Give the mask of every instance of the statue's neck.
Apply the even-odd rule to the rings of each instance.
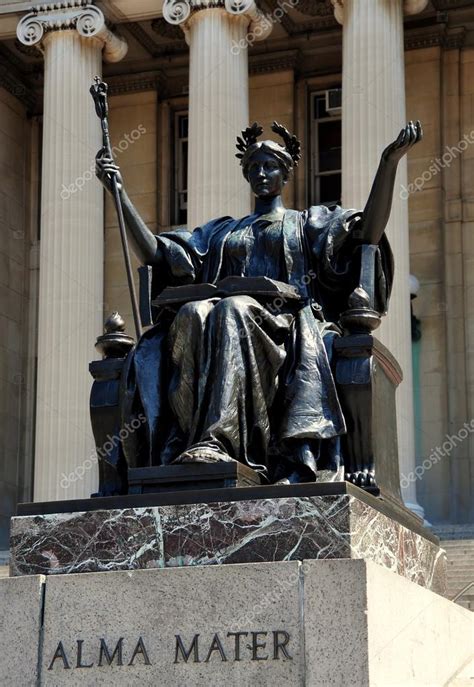
[[[285,211],[285,207],[283,204],[281,195],[270,198],[261,198],[257,197],[255,203],[255,214],[262,215],[283,213]]]

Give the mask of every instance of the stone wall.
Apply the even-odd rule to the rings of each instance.
[[[463,426],[473,420],[474,410],[472,347],[474,339],[474,325],[472,319],[472,285],[473,223],[474,122],[473,103],[474,50],[446,50],[435,47],[406,52],[407,119],[422,119],[425,134],[424,141],[409,155],[409,182],[420,190],[409,186],[411,272],[420,280],[421,288],[413,309],[421,321],[422,338],[419,344],[419,398],[420,414],[417,420],[417,460],[422,476],[416,481],[419,499],[430,521],[470,522],[473,515],[473,433]]]
[[[457,322],[464,323],[464,333],[465,359],[466,419],[474,427],[474,144],[470,144],[462,158],[461,192],[462,196],[462,223],[461,244],[458,248],[457,260],[462,262],[462,272],[463,276],[462,293],[463,312]],[[463,51],[460,57],[460,89],[461,133],[471,134],[471,141],[474,143],[474,47]],[[461,511],[458,518],[460,522],[474,522],[474,431],[470,435],[464,443],[460,463],[459,485],[462,492]],[[465,390],[461,386],[461,393]],[[455,398],[455,389],[452,394]]]
[[[411,271],[420,282],[420,291],[414,305],[415,314],[421,319],[420,365],[419,378],[414,380],[414,387],[419,383],[421,394],[421,413],[416,427],[418,455],[417,462],[421,462],[437,446],[442,442],[447,429],[446,366],[446,313],[444,293],[442,199],[442,173],[436,173],[419,183],[420,190],[412,192],[411,186],[406,187],[410,193],[409,204]],[[407,119],[419,119],[423,122],[424,139],[409,156],[408,169],[408,180],[410,184],[417,183],[435,158],[439,157],[441,149],[441,86],[440,82],[441,48],[434,48],[412,51],[406,54]],[[416,485],[421,504],[427,511],[426,518],[441,518],[449,511],[448,492],[444,486],[449,474],[449,465],[444,461],[439,461]],[[427,489],[431,497],[426,499]]]
[[[9,518],[15,510],[18,496],[22,491],[25,483],[24,460],[21,450],[25,429],[25,360],[27,355],[28,275],[27,263],[28,229],[28,199],[29,187],[28,150],[29,126],[23,106],[4,89],[0,88],[0,313],[0,455],[0,550],[8,547]]]

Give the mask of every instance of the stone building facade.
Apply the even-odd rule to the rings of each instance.
[[[216,2],[205,8],[192,1],[194,15],[218,11],[246,17],[243,33],[231,34],[225,49],[234,61],[224,78],[216,65],[216,83],[222,77],[241,87],[241,100],[219,101],[219,88],[210,88],[207,96],[214,104],[200,100],[199,72],[190,79],[190,58],[199,66],[196,26],[180,24],[158,0],[111,0],[96,3],[66,2],[37,7],[45,34],[37,37],[28,2],[0,1],[0,365],[0,549],[7,549],[8,521],[18,501],[86,496],[96,487],[93,445],[87,420],[88,360],[94,359],[94,342],[105,316],[118,309],[133,334],[133,324],[115,212],[93,176],[94,157],[101,141],[87,86],[103,52],[103,74],[110,86],[110,124],[117,156],[130,196],[150,228],[157,233],[199,216],[193,195],[206,167],[196,168],[195,150],[200,141],[204,159],[213,133],[232,142],[237,132],[232,121],[217,132],[214,112],[245,112],[247,93],[249,122],[257,120],[267,129],[275,118],[297,134],[303,142],[303,161],[286,192],[287,205],[301,209],[320,202],[365,201],[357,189],[358,180],[372,177],[388,130],[395,137],[406,119],[421,119],[426,136],[409,156],[407,178],[398,181],[391,238],[400,254],[399,284],[406,284],[388,326],[388,341],[410,337],[409,273],[418,279],[419,289],[412,305],[420,334],[410,343],[414,371],[406,370],[409,403],[400,404],[401,464],[407,501],[432,524],[464,525],[474,522],[474,5],[467,0],[291,0],[259,0],[257,9],[266,14],[266,23],[252,15],[253,2]],[[405,76],[406,117],[384,109]],[[107,23],[77,29],[78,15],[93,7]],[[234,159],[225,162],[220,176],[231,178]],[[250,203],[244,183],[238,189],[239,203]],[[409,246],[409,266],[403,262],[404,232]],[[201,125],[187,116],[201,108]],[[210,29],[210,45],[217,45],[217,29]],[[357,127],[367,117],[364,137]],[[374,150],[366,160],[358,150]],[[412,444],[402,441],[412,432]]]

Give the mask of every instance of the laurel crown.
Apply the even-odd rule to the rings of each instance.
[[[238,136],[237,139],[237,146],[236,146],[239,151],[236,155],[236,157],[242,160],[246,152],[250,147],[256,143],[259,137],[263,132],[263,127],[256,122],[249,127],[242,131],[242,137]]]
[[[290,155],[296,167],[301,159],[301,144],[297,137],[293,135],[282,125],[275,121],[272,123],[272,131],[280,136],[283,140],[286,152]],[[263,132],[263,127],[256,122],[242,131],[242,136],[237,136],[237,148],[239,152],[235,156],[242,161],[248,149],[257,143],[259,138]]]

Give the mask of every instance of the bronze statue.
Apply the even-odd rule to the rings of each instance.
[[[259,139],[263,131],[256,123],[241,134],[237,146],[243,173],[256,197],[254,213],[243,218],[219,217],[192,231],[184,228],[155,235],[148,229],[127,194],[119,169],[105,149],[97,155],[97,175],[109,193],[118,189],[130,241],[139,260],[153,271],[151,291],[157,305],[154,323],[143,335],[127,361],[122,422],[141,415],[146,417],[145,432],[137,432],[122,443],[129,465],[174,465],[203,462],[238,461],[258,471],[264,481],[283,484],[314,481],[319,471],[335,476],[344,471],[339,440],[347,429],[332,371],[333,342],[341,335],[339,321],[358,285],[363,246],[374,245],[373,312],[386,313],[393,276],[392,254],[384,233],[389,217],[398,162],[422,136],[421,122],[409,123],[383,153],[364,212],[317,206],[301,212],[284,208],[281,194],[300,158],[300,143],[282,126],[275,122],[272,128],[284,144]]]

